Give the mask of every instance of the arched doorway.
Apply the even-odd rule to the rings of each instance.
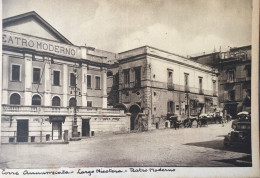
[[[139,105],[135,104],[131,106],[129,110],[130,114],[131,112],[130,124],[130,128],[131,130],[135,130],[137,128],[135,127],[136,123],[135,122],[137,118],[139,113],[140,113],[141,109]]]

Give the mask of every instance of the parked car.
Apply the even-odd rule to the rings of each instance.
[[[238,119],[232,122],[232,126],[231,126],[233,130],[224,138],[224,146],[227,147],[236,147],[241,148],[241,147],[250,149],[251,147],[251,118],[249,113],[247,112],[242,112],[237,114],[238,118]]]

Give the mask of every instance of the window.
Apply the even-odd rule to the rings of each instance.
[[[201,90],[202,88],[202,77],[199,77],[199,86]]]
[[[60,85],[60,71],[53,71],[53,85],[58,86]]]
[[[173,84],[173,70],[169,69],[167,71],[167,84],[168,90],[173,90],[174,89]]]
[[[216,82],[217,81],[213,80],[213,94],[216,95]]]
[[[173,82],[173,71],[168,69],[168,80],[167,78],[168,84],[172,84]]]
[[[38,95],[34,95],[32,98],[32,105],[41,105],[41,97]]]
[[[33,68],[33,83],[40,83],[40,68]]]
[[[70,73],[70,86],[76,86],[76,77],[74,73]]]
[[[202,85],[203,81],[202,83],[203,79],[202,77],[199,77],[199,89],[201,94],[203,92],[202,89],[203,86]]]
[[[184,85],[185,83],[185,92],[189,92],[189,74],[185,73],[184,75],[185,81]]]
[[[87,107],[92,107],[92,101],[87,101]]]
[[[172,71],[168,71],[168,83],[172,83]]]
[[[16,93],[15,93],[11,95],[10,98],[10,104],[20,105],[20,95]]]
[[[131,70],[128,69],[126,70],[124,70],[124,84],[130,84],[130,78],[129,71]]]
[[[172,101],[168,101],[168,113],[174,113],[174,102]]]
[[[134,69],[135,73],[135,87],[140,87],[141,85],[141,68],[139,67]]]
[[[60,106],[60,98],[58,96],[54,96],[56,97],[53,97],[52,102],[52,106]]]
[[[76,105],[76,99],[75,98],[71,98],[69,101],[69,107],[75,107]]]
[[[189,74],[185,74],[187,73],[183,74],[185,75],[185,86],[189,86],[189,79],[188,81],[189,77]]]
[[[12,65],[12,78],[11,76],[12,81],[20,81],[20,66],[18,65]]]
[[[107,73],[107,77],[113,76],[113,72],[112,71],[108,71]]]
[[[95,88],[96,89],[100,89],[100,78],[101,77],[97,76],[95,78],[95,85],[96,83]]]
[[[91,75],[87,75],[87,88],[91,88]]]
[[[228,71],[228,80],[229,82],[233,82],[234,80],[234,72],[235,71],[232,70]]]
[[[235,99],[235,90],[231,90],[229,93],[229,97],[230,101],[234,101]]]

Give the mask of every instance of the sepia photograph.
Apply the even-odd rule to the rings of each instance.
[[[259,2],[250,0],[78,0],[2,0],[2,56],[0,70],[2,80],[0,87],[1,108],[0,137],[0,177],[21,176],[69,176],[73,177],[84,176],[168,176],[202,175],[195,172],[209,169],[215,173],[209,176],[257,176],[259,169],[259,153],[259,134],[258,79],[259,75],[258,71],[259,55]]]

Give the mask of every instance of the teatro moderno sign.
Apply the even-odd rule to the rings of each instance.
[[[59,55],[71,57],[75,58],[79,58],[80,56],[80,48],[75,46],[69,45],[64,44],[52,41],[44,40],[38,38],[25,36],[25,35],[18,34],[6,31],[3,31],[2,38],[2,44],[5,45],[18,47],[23,48],[28,48],[33,49],[37,51],[52,53]]]

